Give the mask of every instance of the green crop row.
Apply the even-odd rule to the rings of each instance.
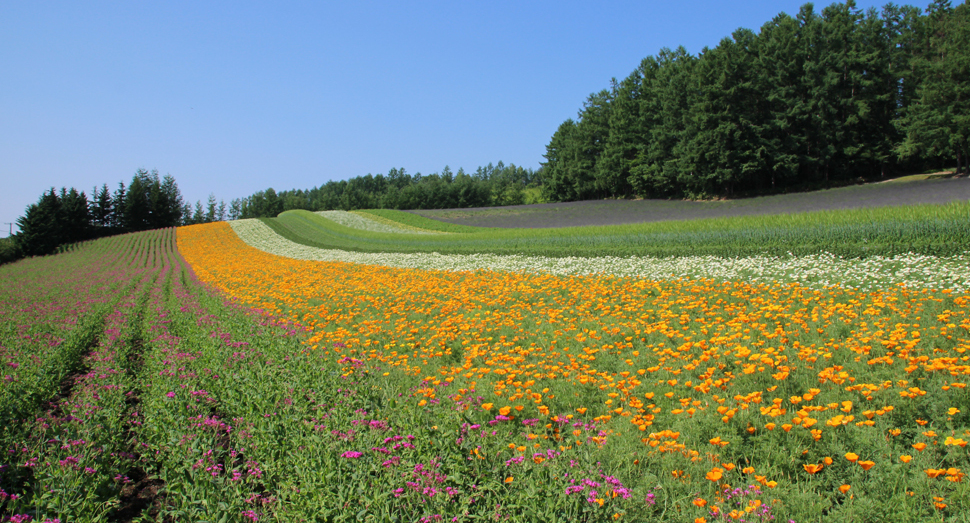
[[[432,219],[413,213],[398,210],[382,209],[368,209],[355,212],[372,216],[394,223],[416,228],[421,230],[442,232],[449,233],[471,233],[480,232],[488,229],[481,227],[476,227],[450,223]]]
[[[746,217],[607,226],[552,229],[502,229],[461,227],[462,233],[445,235],[416,235],[377,233],[347,228],[307,211],[289,211],[264,222],[285,238],[307,246],[369,252],[437,252],[445,254],[493,253],[557,257],[580,256],[666,256],[709,255],[729,257],[759,255],[802,255],[826,252],[846,257],[889,256],[908,252],[933,255],[961,255],[970,243],[970,202],[958,202],[940,205],[923,205]],[[408,213],[381,211],[379,215],[412,226],[430,229],[434,221]]]

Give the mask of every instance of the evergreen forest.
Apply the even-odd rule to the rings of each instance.
[[[624,80],[613,79],[608,88],[589,95],[576,118],[563,121],[547,145],[542,175],[545,196],[552,201],[634,197],[651,198],[697,198],[724,197],[818,187],[955,164],[958,172],[965,172],[970,148],[970,6],[966,2],[954,8],[947,0],[935,0],[924,12],[914,7],[888,4],[881,10],[859,10],[851,0],[816,11],[812,4],[805,4],[797,15],[780,14],[756,32],[743,28],[695,56],[678,46],[648,57]]]
[[[59,247],[91,239],[117,234],[223,220],[227,217],[227,205],[223,202],[216,203],[214,195],[210,195],[205,209],[200,201],[193,207],[184,202],[174,177],[167,175],[160,177],[157,170],[137,169],[128,186],[121,182],[113,192],[106,184],[92,189],[91,197],[73,187],[56,190],[52,188],[42,194],[37,202],[27,207],[25,214],[17,219],[18,235],[0,245],[0,264],[25,256],[39,256],[56,252]]]

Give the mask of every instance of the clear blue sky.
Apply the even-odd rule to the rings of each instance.
[[[174,175],[186,201],[205,200],[210,192],[227,201],[264,189],[309,188],[333,180],[404,167],[410,172],[434,173],[447,166],[469,170],[498,160],[538,169],[546,143],[561,122],[576,115],[587,95],[609,86],[610,77],[624,78],[647,56],[681,44],[694,54],[742,27],[756,29],[782,11],[794,15],[804,2],[789,0],[712,1],[708,0],[657,1],[323,2],[60,2],[0,0],[0,221],[12,222],[49,187],[74,186],[89,193],[92,185],[126,183],[138,167]],[[859,1],[859,8],[879,7],[883,2]]]

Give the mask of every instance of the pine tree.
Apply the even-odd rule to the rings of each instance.
[[[148,176],[148,171],[140,168],[134,175],[128,188],[124,203],[124,229],[130,232],[147,230],[152,227],[151,204],[151,181]]]
[[[576,131],[576,124],[572,119],[568,119],[559,126],[546,147],[546,162],[542,163],[546,182],[543,187],[543,194],[547,199],[555,201],[570,201],[578,198],[569,177],[568,165],[572,162],[574,154],[573,147],[573,135]]]
[[[62,191],[58,220],[60,224],[60,243],[74,243],[89,239],[91,231],[91,218],[89,210],[89,203],[84,192],[79,192],[73,187],[68,191]]]
[[[113,210],[113,202],[107,184],[103,184],[100,189],[95,188],[92,192],[91,213],[92,224],[97,228],[104,229],[111,226],[111,217]]]
[[[633,195],[633,187],[630,180],[631,169],[643,145],[642,133],[639,127],[639,92],[642,81],[639,68],[617,85],[614,78],[611,106],[608,121],[608,133],[601,153],[596,165],[596,184],[598,189],[610,197],[627,197]]]
[[[60,218],[61,214],[61,200],[52,187],[49,192],[45,192],[36,204],[32,204],[27,208],[24,216],[18,218],[17,224],[20,231],[17,236],[17,244],[24,256],[41,256],[54,253],[56,249],[62,242],[62,234]]]
[[[970,149],[970,6],[962,4],[955,9],[945,0],[932,3],[928,11],[928,27],[929,31],[928,52],[915,60],[923,76],[914,104],[907,107],[899,124],[906,134],[906,139],[897,148],[901,156],[908,157],[918,155],[955,158],[958,172],[963,172]]]

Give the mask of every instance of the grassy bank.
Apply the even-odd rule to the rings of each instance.
[[[760,255],[802,255],[826,252],[846,257],[887,256],[910,252],[935,255],[961,254],[970,243],[970,202],[956,202],[942,205],[922,205],[776,215],[608,226],[534,230],[475,228],[445,224],[407,213],[380,211],[380,216],[409,226],[457,233],[445,235],[416,235],[375,233],[347,228],[307,211],[289,211],[264,222],[285,238],[307,246],[368,252],[433,252],[453,254],[491,253],[557,257],[580,256],[666,256],[709,255],[729,257]]]

